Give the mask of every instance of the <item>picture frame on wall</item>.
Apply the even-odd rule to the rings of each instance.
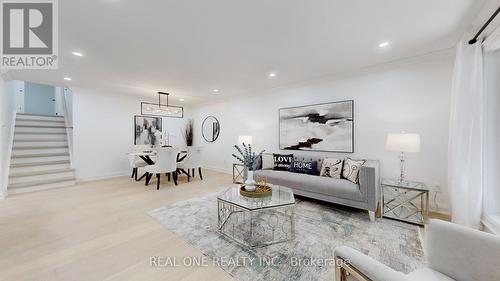
[[[159,145],[162,132],[162,118],[160,117],[137,115],[134,118],[134,145]]]
[[[279,145],[281,150],[296,150],[317,151],[354,153],[354,101],[350,100],[340,101],[284,108],[279,109]]]

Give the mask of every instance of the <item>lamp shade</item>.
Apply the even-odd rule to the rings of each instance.
[[[238,144],[246,143],[245,144],[247,145],[252,144],[252,136],[242,135],[244,136],[239,136],[238,139]]]
[[[391,133],[387,135],[386,144],[386,149],[390,151],[401,152],[406,152],[411,153],[420,152],[420,135],[418,134],[394,133]]]

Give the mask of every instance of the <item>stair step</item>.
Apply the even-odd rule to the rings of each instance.
[[[59,148],[63,147],[68,147],[68,142],[64,140],[62,141],[15,141],[13,147],[13,149],[26,149],[33,148],[31,149],[42,148],[54,148],[59,147]]]
[[[76,181],[75,177],[69,177],[67,178],[63,178],[55,180],[35,181],[27,183],[9,185],[8,190],[9,194],[15,194],[34,191],[43,190],[54,188],[74,186]]]
[[[64,153],[53,153],[35,154],[30,154],[16,155],[12,155],[11,157],[12,159],[21,158],[30,158],[45,157],[49,157],[64,156],[68,156],[70,155],[66,152],[62,152]]]
[[[10,168],[30,167],[38,166],[51,165],[70,164],[70,161],[68,160],[59,160],[55,161],[42,161],[38,162],[20,163],[11,163]]]
[[[9,185],[14,184],[29,183],[37,181],[54,180],[62,178],[64,179],[72,177],[75,177],[75,173],[73,169],[66,169],[64,170],[56,171],[50,173],[47,171],[41,173],[37,172],[35,173],[24,173],[19,176],[9,176]]]
[[[30,150],[55,149],[68,149],[68,147],[67,145],[51,146],[21,146],[15,145],[13,148],[13,150]]]
[[[27,126],[16,126],[15,129],[15,134],[22,133],[41,134],[39,133],[44,134],[61,133],[66,134],[66,128],[64,127],[47,127]]]
[[[58,116],[42,115],[24,114],[18,113],[16,116],[16,121],[19,120],[25,120],[48,121],[59,121],[64,120],[64,116]]]
[[[71,169],[71,166],[68,160],[68,162],[59,161],[63,163],[48,163],[41,165],[20,166],[14,167],[10,166],[10,175],[15,175],[25,173],[33,173],[45,171],[50,171],[67,169]]]
[[[41,128],[61,128],[65,127],[65,123],[63,122],[49,121],[27,121],[19,120],[21,121],[16,121],[15,127],[18,128],[22,127]]]
[[[40,155],[57,156],[61,156],[60,154],[68,154],[70,149],[66,148],[51,148],[41,149],[35,148],[37,149],[24,149],[12,150],[11,158],[20,157],[36,157]],[[55,154],[59,154],[60,155],[53,155]]]
[[[19,134],[15,134],[14,137],[14,142],[23,141],[66,141],[67,137],[66,133],[60,134],[38,134],[23,133]]]
[[[41,175],[52,174],[56,174],[68,172],[74,172],[74,169],[68,168],[64,169],[60,169],[46,170],[35,171],[29,172],[12,172],[10,173],[9,178],[24,177]]]

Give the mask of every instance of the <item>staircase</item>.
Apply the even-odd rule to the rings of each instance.
[[[68,143],[64,117],[60,116],[47,116],[23,114],[18,113],[16,119],[9,174],[8,193],[12,194],[61,187],[71,186],[75,184],[75,172],[71,167]]]

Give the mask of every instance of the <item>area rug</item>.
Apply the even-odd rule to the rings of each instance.
[[[335,273],[335,267],[332,263],[335,247],[343,245],[352,247],[396,270],[407,273],[423,266],[424,258],[421,239],[417,226],[388,219],[378,219],[374,222],[370,222],[366,211],[359,210],[303,199],[297,199],[295,210],[296,236],[294,240],[259,248],[251,249],[242,246],[217,232],[217,206],[216,193],[205,197],[195,198],[148,212],[151,216],[168,229],[179,235],[196,247],[209,259],[218,260],[217,264],[230,274],[237,280],[333,280]]]

